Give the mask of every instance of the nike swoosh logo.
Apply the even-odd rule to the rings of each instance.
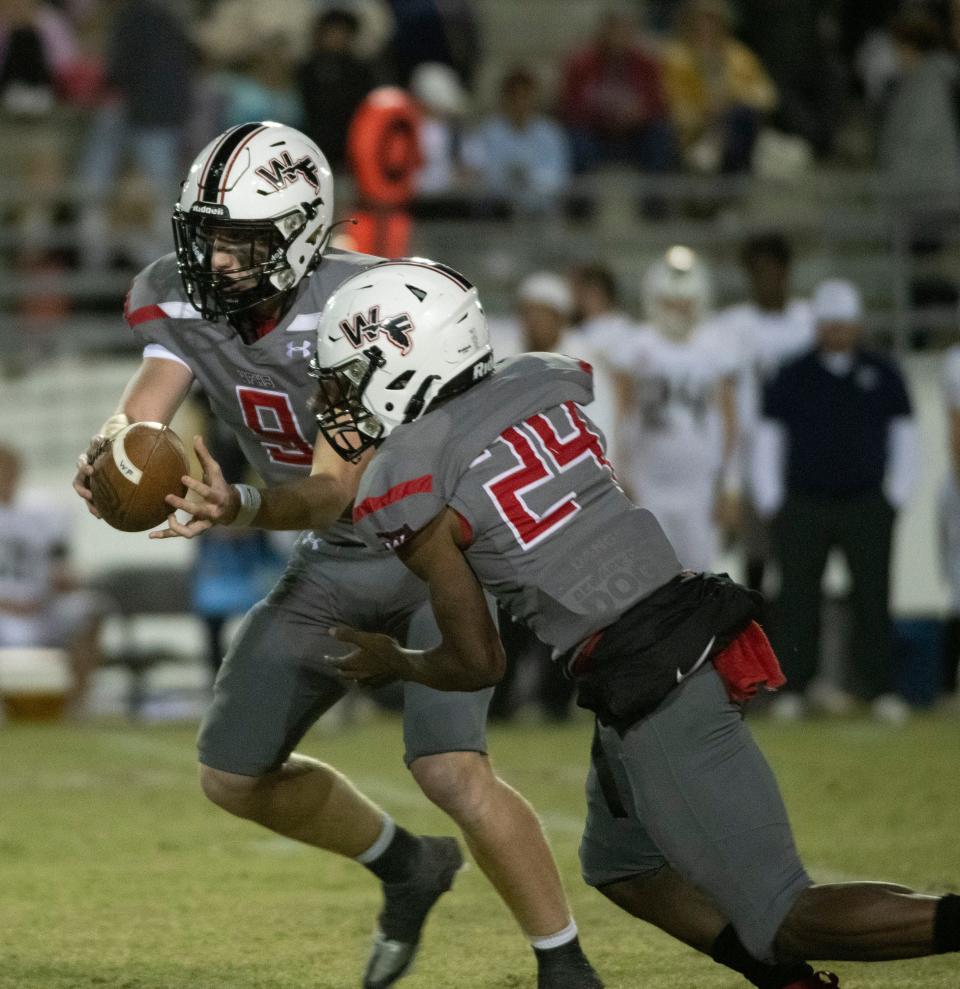
[[[676,673],[676,678],[678,684],[696,672],[703,664],[706,660],[715,642],[716,636],[714,635],[710,639],[702,653],[696,662],[684,675],[678,667]]]

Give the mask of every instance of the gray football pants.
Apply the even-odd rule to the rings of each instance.
[[[757,958],[772,963],[774,936],[801,892],[812,884],[797,854],[785,808],[775,778],[742,718],[740,706],[729,701],[721,679],[710,664],[673,691],[653,712],[630,729],[622,739],[613,729],[599,729],[603,752],[627,817],[614,817],[602,790],[596,764],[591,765],[587,781],[588,815],[580,852],[584,879],[589,885],[598,886],[655,871],[666,863],[709,896],[732,923],[745,947]]]
[[[318,718],[344,695],[346,688],[324,665],[324,655],[348,652],[352,647],[327,636],[329,626],[341,625],[393,635],[412,648],[426,648],[440,641],[425,585],[394,556],[373,554],[361,548],[331,546],[308,533],[301,537],[290,563],[275,589],[246,615],[217,675],[213,701],[201,725],[198,746],[200,762],[212,768],[241,775],[260,776],[279,767]],[[403,727],[406,765],[420,757],[455,751],[486,751],[485,725],[492,689],[462,693],[437,691],[414,683],[404,683]]]

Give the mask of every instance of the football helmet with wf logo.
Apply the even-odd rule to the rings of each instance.
[[[311,374],[318,379],[317,421],[326,438],[344,459],[356,460],[364,450],[385,438],[397,426],[415,421],[441,401],[468,388],[493,370],[493,358],[486,321],[475,287],[454,269],[425,259],[413,258],[379,263],[342,283],[327,302],[318,329],[317,355],[311,363]]]
[[[312,141],[295,129],[274,122],[251,122],[228,129],[205,148],[192,163],[173,216],[177,261],[187,295],[206,320],[226,319],[248,343],[256,338],[255,325],[281,316],[292,299],[294,289],[319,261],[329,235],[333,211],[333,183],[330,168],[322,152]]]

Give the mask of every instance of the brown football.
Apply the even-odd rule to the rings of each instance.
[[[120,431],[96,458],[90,483],[94,504],[104,519],[114,528],[131,532],[147,530],[161,524],[172,510],[163,500],[168,493],[185,497],[186,489],[180,478],[189,472],[189,465],[182,441],[172,429],[158,422],[136,422]]]

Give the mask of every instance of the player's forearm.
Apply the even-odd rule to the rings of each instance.
[[[505,658],[499,639],[485,650],[472,655],[463,653],[445,642],[430,650],[405,650],[405,667],[399,678],[414,681],[440,691],[476,691],[495,685],[504,676]]]
[[[175,361],[148,357],[129,381],[118,403],[114,416],[125,416],[130,422],[141,421],[155,421],[168,424],[186,397],[193,379],[190,370],[184,365]]]
[[[312,475],[303,479],[260,491],[261,505],[250,524],[258,528],[273,530],[321,530],[327,528],[339,519],[350,504],[352,496],[343,486],[323,475]]]

